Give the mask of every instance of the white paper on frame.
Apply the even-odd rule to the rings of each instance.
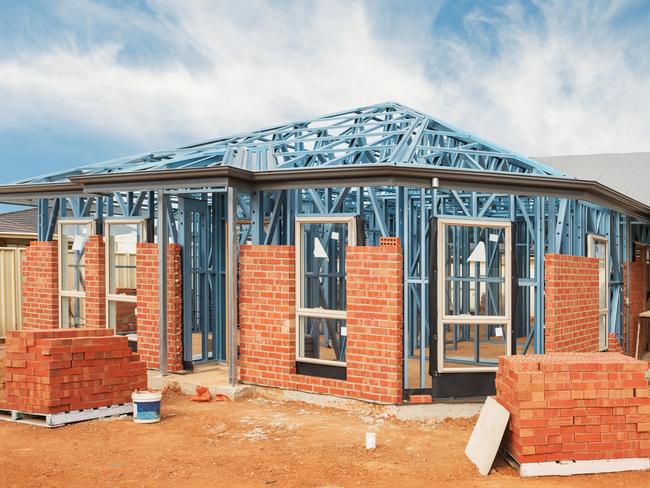
[[[314,257],[328,259],[328,256],[319,238],[315,237],[314,240]]]
[[[85,240],[83,236],[81,235],[75,235],[74,238],[72,247],[72,251],[75,252],[79,252],[83,251]]]
[[[136,254],[137,248],[137,243],[128,241],[126,242],[117,242],[117,251],[118,253],[129,254]]]
[[[347,327],[343,326],[342,328],[341,326],[341,336],[343,337],[347,336]]]
[[[495,331],[495,335],[498,337],[503,337],[503,328],[501,327],[496,327]]]
[[[331,234],[331,238],[334,240],[339,240],[339,233],[334,231]]]
[[[498,242],[499,240],[499,235],[497,234],[490,234],[489,236],[489,240],[492,242]]]

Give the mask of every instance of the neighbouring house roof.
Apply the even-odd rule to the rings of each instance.
[[[37,232],[38,219],[37,208],[31,208],[29,209],[0,213],[0,234],[5,233],[9,234],[20,233],[36,234]]]
[[[540,157],[536,159],[556,168],[579,179],[596,181],[604,185],[647,205],[650,205],[650,152],[639,152],[635,153],[622,153],[575,155]]]

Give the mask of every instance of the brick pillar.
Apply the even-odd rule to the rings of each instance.
[[[372,247],[348,247],[346,260],[347,322],[346,381],[296,373],[295,338],[296,333],[295,314],[295,246],[268,246],[246,245],[240,248],[240,373],[242,382],[275,387],[287,388],[316,393],[323,393],[381,403],[399,403],[402,399],[402,292],[402,254],[399,245]]]
[[[85,284],[86,300],[85,304],[86,322],[86,327],[97,328],[106,328],[106,280],[105,257],[105,247],[102,235],[91,235],[86,245],[84,254],[85,264]]]
[[[239,314],[240,330],[240,379],[245,382],[290,388],[296,387],[291,377],[295,370],[295,246],[261,246],[245,245],[240,248]]]
[[[608,336],[608,352],[616,353],[620,353],[623,354],[624,352],[622,347],[615,333],[609,333]]]
[[[397,245],[368,246],[348,247],[346,261],[347,282],[346,287],[348,339],[347,361],[349,382],[359,384],[362,399],[385,403],[400,403],[402,398],[403,342],[403,282],[402,277],[403,269],[401,248],[397,241]]]
[[[22,307],[22,328],[26,330],[31,329],[50,329],[59,327],[58,263],[58,249],[56,241],[33,241],[25,251],[22,267],[22,274],[23,278],[22,291],[23,300]]]
[[[556,254],[545,254],[545,314],[544,318],[545,338],[545,352],[597,352],[599,348],[599,287],[598,260],[594,258]]]
[[[639,314],[645,310],[646,304],[644,276],[644,267],[643,256],[638,253],[634,262],[629,262],[625,264],[624,273],[624,280],[625,294],[629,308],[629,340],[628,344],[629,350],[625,352],[631,355],[636,354],[636,349],[637,331],[639,319]],[[627,314],[625,314],[626,325],[625,329],[627,333]],[[628,286],[628,273],[629,275],[629,289]]]
[[[159,320],[158,263],[158,245],[153,243],[139,243],[137,247],[136,266],[138,352],[149,368],[155,369],[159,368]],[[167,259],[167,307],[168,369],[172,372],[183,371],[182,354],[182,286],[181,249],[178,244],[169,244]]]

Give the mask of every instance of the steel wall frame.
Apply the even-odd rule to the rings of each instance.
[[[650,226],[613,210],[581,200],[562,198],[428,188],[379,186],[375,187],[356,187],[293,189],[268,191],[243,189],[236,192],[237,238],[239,244],[293,244],[295,240],[294,220],[298,215],[330,215],[356,213],[364,218],[366,243],[377,245],[380,237],[399,237],[404,251],[404,358],[410,358],[416,348],[427,348],[429,333],[427,306],[428,286],[428,227],[431,216],[463,219],[508,220],[517,226],[515,247],[518,271],[518,310],[514,325],[526,334],[526,352],[544,353],[544,253],[556,253],[586,256],[586,235],[591,233],[605,236],[610,244],[610,331],[622,338],[625,313],[624,299],[623,264],[629,260],[631,241],[650,243]],[[147,219],[147,236],[154,236],[157,202],[154,191],[116,192],[107,196],[47,198],[39,199],[39,240],[52,240],[58,217],[94,218],[97,222],[97,232],[102,233],[103,220],[108,216],[143,217]],[[219,210],[214,219],[225,219],[225,188],[213,188],[200,191],[192,190],[163,192],[171,241],[179,242],[179,194],[207,199]],[[404,385],[405,389],[419,389],[426,383],[425,357],[421,354],[419,385],[408,384],[408,361],[405,360]],[[226,277],[224,253],[217,263],[219,282],[223,285]]]

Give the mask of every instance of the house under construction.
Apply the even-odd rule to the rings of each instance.
[[[477,397],[492,394],[499,356],[536,353],[602,351],[614,347],[636,354],[638,313],[647,308],[650,247],[650,201],[588,178],[571,177],[571,167],[584,169],[585,161],[557,160],[559,168],[517,154],[398,103],[384,103],[185,146],[83,166],[0,186],[0,201],[38,207],[38,240],[27,249],[23,271],[23,328],[105,327],[129,336],[148,367],[174,373],[210,361],[227,362],[231,381],[325,393],[383,403],[399,403],[418,393],[437,398]]]

